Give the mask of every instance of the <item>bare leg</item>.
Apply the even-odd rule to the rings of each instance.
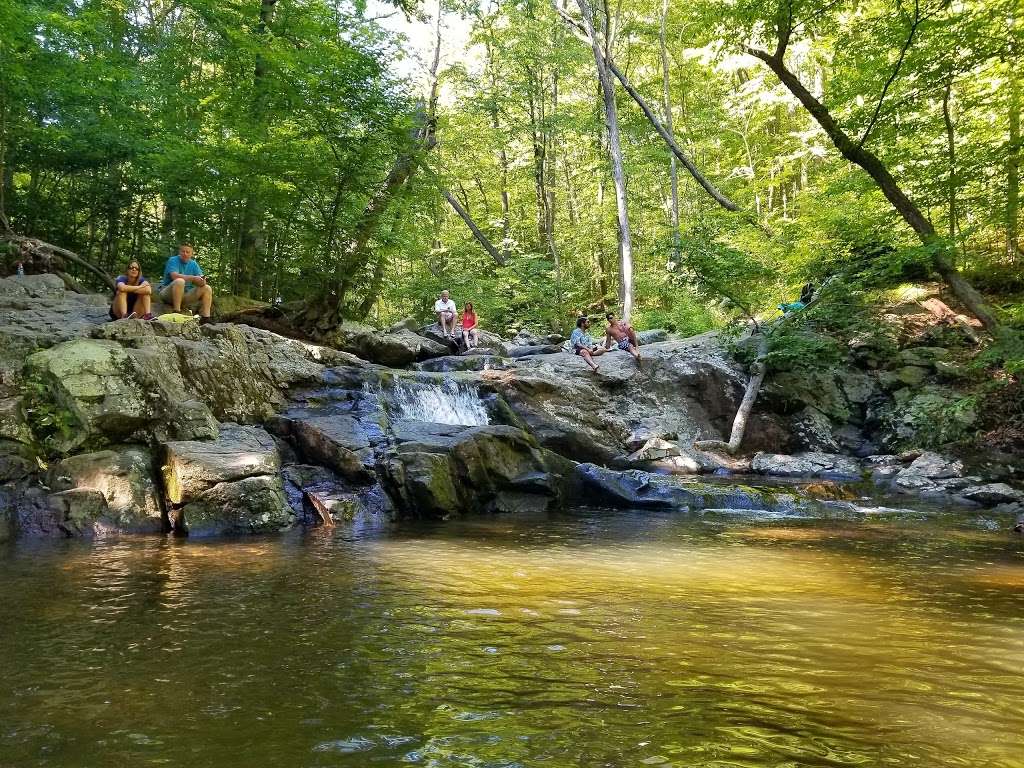
[[[151,293],[142,293],[137,296],[135,304],[137,314],[145,316],[144,315],[150,314],[151,310]]]
[[[171,303],[173,311],[177,313],[181,312],[183,299],[185,290],[185,281],[181,277],[172,281],[170,285],[171,293]]]
[[[631,343],[628,349],[629,353],[633,356],[636,361],[638,368],[642,366],[640,353],[638,347]]]
[[[579,350],[579,355],[584,359],[587,364],[595,373],[598,369],[598,365],[593,361],[593,355],[590,350],[584,349]]]
[[[211,314],[213,297],[213,289],[208,285],[206,285],[197,290],[202,291],[201,296],[200,316],[202,317],[209,318]]]
[[[120,319],[125,317],[127,313],[127,294],[123,292],[118,292],[113,299],[112,308],[112,312],[114,316]]]

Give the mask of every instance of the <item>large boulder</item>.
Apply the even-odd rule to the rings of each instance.
[[[162,470],[164,487],[169,503],[176,505],[194,500],[215,485],[225,482],[232,482],[259,475],[276,477],[281,467],[280,456],[274,439],[262,428],[227,424],[223,424],[218,439],[207,441],[170,441],[165,444]]]
[[[248,326],[153,323],[131,320],[105,324],[93,330],[94,338],[75,338],[31,355],[25,367],[29,395],[36,400],[30,421],[37,437],[45,438],[56,451],[67,452],[134,440],[188,440],[216,438],[216,420],[245,422],[264,421],[285,405],[284,391],[291,386],[323,380],[327,364],[362,364],[357,358],[322,347],[305,344]]]
[[[725,348],[714,334],[692,339],[645,345],[642,368],[625,352],[613,351],[599,357],[600,370],[595,376],[580,357],[566,353],[519,358],[508,371],[486,371],[476,374],[481,382],[500,392],[544,447],[578,461],[609,462],[639,448],[635,435],[639,430],[649,437],[671,436],[681,445],[690,445],[697,439],[721,439],[728,434],[746,383],[746,375],[729,357]]]
[[[28,358],[26,369],[38,400],[33,411],[35,432],[51,436],[54,445],[59,451],[68,452],[89,443],[102,445],[129,439],[139,431],[150,427],[157,418],[157,407],[136,376],[137,370],[133,358],[125,348],[113,341],[86,339],[76,339],[36,353]]]
[[[266,533],[286,529],[293,524],[295,516],[284,495],[281,478],[277,476],[260,475],[229,482],[218,483],[179,509],[174,517],[176,530],[185,529],[190,537],[202,537],[229,534]]]
[[[0,279],[0,301],[20,298],[41,299],[49,301],[62,301],[65,293],[65,288],[63,280],[55,274],[46,273],[42,274],[12,276]]]
[[[759,474],[778,477],[799,477],[856,480],[862,479],[863,470],[857,460],[847,456],[817,452],[806,452],[793,455],[759,453],[754,456],[751,465],[752,470]]]
[[[602,504],[618,508],[679,510],[728,509],[759,510],[779,512],[797,510],[801,506],[796,496],[785,493],[775,493],[740,485],[723,485],[707,483],[681,483],[672,478],[655,475],[638,470],[614,471],[591,464],[581,464],[576,469],[572,480],[575,485],[573,495],[588,499],[590,503]]]
[[[301,457],[306,461],[328,467],[350,480],[366,482],[371,478],[375,462],[374,447],[385,440],[384,432],[379,422],[369,418],[363,418],[350,414],[332,414],[291,419],[284,423],[282,433],[288,436]],[[283,426],[279,420],[279,429]]]
[[[637,340],[640,345],[646,345],[656,343],[664,342],[669,340],[669,332],[663,329],[651,329],[637,332]]]
[[[98,492],[103,499],[103,512],[92,523],[94,529],[130,533],[153,533],[163,531],[165,524],[153,469],[153,459],[149,451],[140,446],[119,446],[115,449],[72,456],[50,467],[47,474],[47,483],[53,491],[64,492],[87,490]],[[80,494],[63,497],[75,499],[84,495]]]
[[[922,496],[946,499],[953,496],[966,503],[971,503],[971,500],[964,498],[959,492],[971,486],[978,486],[977,478],[971,478],[964,475],[964,466],[962,462],[933,452],[924,452],[896,474],[891,487],[898,492],[918,494]],[[979,499],[976,503],[982,503]]]
[[[261,428],[226,424],[221,426],[218,439],[211,441],[174,441],[164,444],[165,457],[162,469],[170,522],[176,530],[199,536],[227,533],[245,533],[278,530],[292,524],[295,516],[283,492],[280,455],[274,438]]]
[[[107,319],[107,298],[95,295],[78,295],[65,292],[62,281],[54,274],[9,277],[0,280],[0,384],[18,384],[26,358],[33,353],[67,340],[87,335],[94,328]]]
[[[451,346],[447,341],[442,342],[415,332],[405,322],[397,324],[387,331],[383,333],[367,325],[346,320],[331,334],[330,342],[339,349],[375,363],[391,367],[403,367],[417,361],[449,354]]]
[[[958,492],[960,496],[969,500],[988,506],[993,506],[1004,504],[1020,503],[1024,502],[1024,491],[1018,490],[1005,483],[996,482],[970,486]]]
[[[528,433],[515,427],[499,425],[476,427],[406,423],[396,425],[397,447],[390,459],[380,467],[390,489],[414,511],[425,516],[442,517],[453,514],[531,508],[546,508],[558,495],[559,482],[544,452]]]

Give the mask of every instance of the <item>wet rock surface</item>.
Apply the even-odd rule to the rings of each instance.
[[[11,535],[88,536],[161,530],[167,527],[196,536],[278,531],[296,523],[381,526],[400,514],[436,517],[492,511],[543,510],[568,501],[643,508],[708,510],[710,514],[787,515],[809,503],[792,492],[688,481],[630,468],[641,467],[669,475],[752,471],[768,478],[821,478],[849,483],[869,479],[884,490],[1014,514],[1024,495],[1009,482],[987,482],[954,459],[935,453],[895,454],[922,427],[936,399],[950,398],[942,347],[860,350],[874,368],[773,374],[750,421],[743,458],[696,451],[694,440],[726,438],[748,377],[715,333],[676,341],[659,332],[642,333],[642,366],[617,349],[601,356],[596,374],[562,346],[562,336],[519,334],[510,342],[482,332],[479,348],[470,350],[409,318],[384,331],[347,322],[338,332],[339,350],[311,345],[245,326],[106,321],[106,298],[72,296],[50,277],[23,283],[0,281],[0,346],[0,540]],[[857,515],[884,514],[837,500],[835,510]]]

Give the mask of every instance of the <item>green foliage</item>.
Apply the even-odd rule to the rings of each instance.
[[[804,371],[828,369],[838,363],[843,357],[842,351],[834,337],[787,325],[770,335],[768,353],[766,357],[766,365],[773,371]]]
[[[427,321],[436,292],[449,287],[459,304],[474,300],[485,328],[568,329],[577,311],[597,313],[620,304],[616,208],[592,55],[547,3],[443,4],[468,21],[474,49],[463,55],[444,46],[436,149],[416,157],[422,169],[389,201],[361,262],[346,261],[346,248],[397,158],[407,152],[422,87],[397,77],[390,63],[403,57],[403,41],[357,3],[281,0],[261,24],[259,3],[28,0],[0,3],[0,153],[3,203],[15,229],[76,250],[115,274],[132,257],[152,276],[177,242],[190,240],[218,290],[264,301],[306,299],[343,279],[351,286],[350,306],[371,301],[370,319],[383,325],[410,314]],[[743,212],[727,215],[682,169],[678,169],[679,233],[672,226],[669,153],[635,104],[620,89],[618,105],[634,243],[635,323],[692,334],[748,314],[764,318],[798,295],[802,284],[841,275],[847,295],[814,307],[807,328],[848,337],[874,332],[871,305],[881,289],[931,276],[931,255],[865,173],[851,165],[766,67],[738,49],[742,42],[772,50],[779,9],[793,13],[795,30],[786,64],[826,103],[842,127],[876,154],[943,237],[928,247],[954,246],[959,266],[988,290],[1017,292],[1002,302],[1005,316],[1022,325],[1020,256],[1011,242],[1022,217],[1012,195],[1012,169],[1021,147],[1011,134],[1024,66],[1019,4],[1013,0],[831,3],[757,1],[671,3],[664,18],[668,82],[662,82],[661,2],[633,0],[617,7],[611,52],[658,115],[669,101],[679,144]],[[450,189],[505,258],[499,268],[439,195]]]

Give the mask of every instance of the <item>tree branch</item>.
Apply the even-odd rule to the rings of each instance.
[[[648,120],[673,154],[703,189],[722,207],[730,211],[739,211],[740,207],[724,195],[710,180],[706,178],[689,157],[678,145],[671,133],[667,130],[643,97],[632,85],[627,77],[615,64],[611,56],[602,54],[607,68],[619,81],[627,92],[639,106]],[[574,30],[577,37],[589,46],[590,42],[582,25],[562,9],[555,6],[556,13]]]
[[[908,36],[902,48],[896,64],[884,86],[876,106],[872,117],[858,143],[857,147],[863,147],[878,119],[885,99],[889,89],[898,76],[922,19],[920,13],[919,0],[914,1],[914,15]]]
[[[469,213],[452,194],[449,190],[443,189],[442,194],[447,201],[468,227],[475,238],[493,259],[498,266],[506,266],[506,261],[502,253],[494,246],[483,232],[477,225]]]

